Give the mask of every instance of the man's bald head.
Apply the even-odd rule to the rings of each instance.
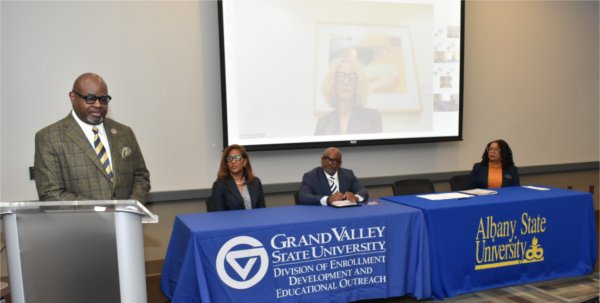
[[[328,147],[323,153],[321,160],[321,167],[330,175],[334,175],[341,166],[342,161],[342,157],[341,153],[339,149],[334,147]]]
[[[102,86],[107,89],[107,86],[103,78],[99,75],[95,73],[85,73],[81,75],[74,81],[73,88],[73,90],[76,90],[83,94],[87,93],[85,92],[79,91],[84,88],[85,88],[87,83],[92,82],[96,83]]]
[[[107,86],[104,80],[98,75],[94,73],[84,73],[77,78],[73,85],[73,90],[68,94],[72,104],[73,110],[79,119],[87,124],[96,125],[100,124],[103,122],[108,110],[108,102],[110,99]],[[108,98],[108,101],[98,98],[100,97]],[[107,101],[103,103],[99,100]]]

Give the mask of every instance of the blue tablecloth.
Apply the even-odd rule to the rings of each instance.
[[[429,234],[431,262],[432,297],[440,299],[485,289],[558,278],[588,274],[593,271],[597,256],[597,240],[594,219],[593,199],[591,194],[553,188],[547,191],[543,191],[520,187],[498,188],[498,195],[478,196],[461,200],[428,200],[413,195],[389,197],[383,199],[424,210]]]
[[[431,294],[429,275],[428,243],[423,214],[420,210],[389,202],[381,202],[376,205],[365,205],[358,207],[338,208],[311,206],[299,206],[181,215],[176,217],[161,277],[161,290],[173,302],[343,302],[365,299],[411,295],[417,298],[428,298]]]

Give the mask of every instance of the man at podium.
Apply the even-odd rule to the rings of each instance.
[[[131,128],[106,117],[108,105],[111,100],[106,83],[99,75],[92,73],[84,73],[77,78],[69,95],[72,105],[72,111],[64,118],[38,131],[35,137],[35,179],[39,200],[44,201],[133,199],[144,202],[150,189],[149,173],[136,138]]]

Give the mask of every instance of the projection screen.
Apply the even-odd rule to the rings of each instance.
[[[348,1],[284,0],[222,0],[219,4],[223,125],[224,145],[241,144],[249,150],[262,150],[333,146],[369,145],[462,140],[462,91],[464,2],[459,0],[414,0],[410,1],[380,0]]]

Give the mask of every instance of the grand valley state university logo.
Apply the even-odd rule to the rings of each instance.
[[[261,242],[252,237],[244,236],[240,236],[231,239],[224,244],[219,251],[217,256],[216,263],[217,272],[222,281],[227,285],[236,289],[246,289],[251,287],[261,281],[268,269],[268,255]],[[253,276],[248,277],[254,267],[257,266],[257,260],[259,268]],[[226,267],[232,268],[237,277],[231,277]],[[238,246],[242,246],[244,248],[233,250]]]

